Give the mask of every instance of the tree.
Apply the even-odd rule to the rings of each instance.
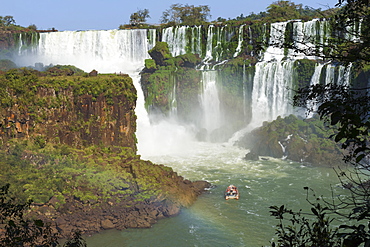
[[[150,18],[149,11],[148,9],[142,9],[144,10],[139,10],[136,12],[130,15],[130,24],[134,26],[136,26],[141,23],[145,23],[148,17],[149,18]]]
[[[29,220],[24,217],[24,212],[30,207],[31,201],[29,201],[23,204],[15,203],[16,199],[9,196],[9,184],[8,184],[0,188],[0,223],[4,225],[4,234],[0,236],[0,246],[24,246],[33,245],[42,246],[57,246],[57,236],[51,230],[50,226],[46,225],[40,220]]]
[[[4,16],[6,17],[0,16],[0,26],[4,26],[7,27],[11,25],[14,25],[15,24],[15,20],[14,20],[13,16]]]
[[[29,210],[32,200],[25,203],[18,203],[17,200],[9,195],[9,190],[10,184],[0,187],[0,247],[12,247],[31,246],[44,247],[59,246],[58,238],[58,234],[51,228],[49,224],[45,224],[41,219],[29,219],[25,217],[25,213]],[[86,247],[85,241],[82,237],[80,232],[76,231],[71,238],[70,237],[62,247]]]
[[[335,129],[335,134],[331,137],[341,146],[344,153],[344,159],[347,163],[352,165],[350,170],[344,170],[340,168],[336,170],[343,187],[350,191],[350,196],[344,197],[333,197],[331,201],[321,200],[321,204],[309,202],[313,205],[312,214],[318,221],[324,217],[318,212],[318,208],[324,208],[326,212],[335,213],[335,217],[341,218],[345,222],[354,222],[340,225],[336,233],[329,238],[327,234],[320,237],[325,241],[320,244],[311,243],[307,245],[301,242],[292,244],[286,241],[293,237],[301,234],[312,237],[315,233],[307,229],[315,229],[316,223],[299,219],[302,214],[288,210],[284,206],[280,207],[273,206],[271,212],[273,217],[278,217],[280,223],[277,227],[278,241],[278,246],[361,246],[359,245],[370,246],[370,182],[369,178],[370,164],[370,99],[368,83],[359,81],[356,85],[339,85],[333,84],[308,86],[298,89],[295,93],[293,101],[294,106],[307,107],[316,105],[308,111],[315,111],[329,128]],[[284,47],[297,50],[307,55],[314,55],[322,58],[326,61],[332,61],[346,66],[351,65],[352,73],[359,74],[368,71],[370,64],[370,50],[369,46],[370,38],[370,5],[369,0],[339,0],[337,7],[341,7],[331,19],[332,35],[325,44],[318,44],[321,49],[299,48],[293,44],[283,44]],[[282,224],[283,215],[287,213],[293,217],[287,219],[299,229]],[[339,240],[332,245],[332,238]],[[307,105],[307,102],[315,103]],[[308,227],[301,231],[302,227]]]
[[[288,1],[284,1],[282,0],[273,3],[267,7],[267,11],[269,15],[269,18],[273,21],[280,21],[291,20],[299,18],[300,15],[298,9],[302,9],[302,5],[301,4],[297,5],[292,2]]]
[[[35,31],[37,30],[37,26],[34,24],[32,24],[27,27],[27,28]]]
[[[172,4],[169,9],[163,12],[161,19],[161,23],[167,23],[171,22],[175,24],[193,25],[200,24],[207,21],[208,17],[210,17],[210,10],[208,6],[209,5],[202,5],[195,7],[197,6],[192,5]]]

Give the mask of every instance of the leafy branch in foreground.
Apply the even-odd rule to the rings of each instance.
[[[50,225],[45,223],[39,219],[32,219],[26,218],[25,214],[30,208],[32,201],[29,201],[23,204],[16,203],[16,198],[9,196],[9,189],[10,185],[8,184],[0,188],[0,247],[34,246],[43,247],[60,246],[58,240],[58,234],[52,229]],[[86,243],[78,231],[73,234],[72,238],[67,240],[63,247],[86,247]]]
[[[283,247],[301,247],[305,246],[316,247],[359,247],[362,243],[366,247],[370,246],[370,222],[366,225],[362,224],[357,225],[347,221],[343,225],[336,217],[332,217],[337,213],[335,209],[331,208],[327,203],[320,198],[314,195],[314,202],[309,200],[309,187],[303,187],[307,192],[307,197],[306,199],[311,206],[311,213],[305,213],[301,210],[295,211],[287,209],[285,205],[279,206],[271,206],[270,211],[271,215],[280,221],[279,222],[276,227],[276,234],[278,238],[276,242],[271,242],[272,247],[278,246]],[[356,220],[363,220],[359,218]]]
[[[283,205],[279,207],[277,206],[271,206],[270,209],[271,216],[273,216],[280,221],[276,228],[276,234],[278,238],[277,242],[272,242],[272,247],[279,246],[289,247],[298,246],[312,246],[329,247],[340,246],[341,240],[338,236],[338,229],[331,227],[331,223],[335,220],[327,215],[332,212],[329,207],[324,207],[318,202],[309,202],[311,206],[311,213],[303,213],[301,209],[298,212],[288,209]],[[305,190],[309,190],[306,186]]]
[[[346,150],[345,161],[359,163],[363,160],[370,158],[370,148],[369,143],[370,131],[370,97],[366,89],[356,89],[350,88],[346,85],[327,84],[327,85],[318,84],[298,89],[293,99],[293,106],[307,107],[307,102],[311,102],[308,110],[312,113],[317,105],[317,112],[326,123],[337,128],[337,133],[332,136],[337,143],[342,143],[342,149]]]

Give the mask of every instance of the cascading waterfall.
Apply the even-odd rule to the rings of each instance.
[[[170,96],[171,101],[171,105],[170,116],[172,118],[176,118],[177,116],[177,105],[176,88],[176,83],[173,83],[173,89]]]
[[[292,87],[293,79],[293,60],[281,60],[285,57],[283,49],[279,47],[284,43],[284,33],[288,22],[272,23],[271,28],[269,46],[264,54],[262,61],[257,63],[253,81],[252,98],[252,120],[248,129],[261,125],[263,121],[269,121],[273,120],[279,115],[284,116],[293,113],[293,109],[289,104],[289,99],[291,96],[290,90],[286,89]]]
[[[129,73],[126,71],[136,71],[142,67],[146,58],[149,58],[148,51],[149,46],[147,38],[147,30],[109,30],[107,31],[70,31],[46,33],[41,33],[38,45],[32,54],[23,53],[19,54],[17,63],[27,65],[37,63],[42,63],[46,65],[51,64],[70,64],[80,68],[86,71],[90,71],[95,69],[102,73],[111,73],[118,72]]]
[[[289,100],[291,96],[290,90],[286,89],[292,87],[293,77],[293,61],[276,62],[261,62],[256,64],[256,70],[253,83],[252,102],[252,118],[251,125],[258,126],[264,121],[269,121],[274,120],[278,115],[284,116],[293,112],[293,110],[289,103]]]
[[[162,38],[162,42],[167,42],[170,51],[173,56],[176,56],[186,54],[186,44],[187,46],[186,37],[186,30],[189,28],[186,26],[183,26],[179,27],[169,27],[163,30]]]
[[[208,133],[209,133],[221,126],[220,125],[221,121],[220,108],[220,102],[218,96],[218,92],[216,83],[217,77],[217,71],[213,71],[203,71],[202,75],[203,93],[201,96],[201,101],[203,112],[203,118],[201,127],[206,129]]]
[[[238,40],[238,45],[235,52],[233,56],[234,57],[238,56],[241,51],[243,42],[243,36],[244,32],[243,32],[245,24],[244,24],[239,27]]]
[[[190,46],[192,50],[191,49],[191,53],[195,54],[199,54],[199,56],[202,56],[202,26],[196,26],[191,29],[192,31],[192,39],[190,40],[191,44]]]
[[[88,71],[95,69],[102,73],[107,72],[128,73],[134,77],[142,67],[145,59],[149,58],[148,50],[155,45],[156,30],[112,30],[106,31],[58,32],[41,34],[37,48],[32,51],[33,56],[20,49],[19,61],[23,60],[25,65],[32,63],[57,64],[71,64]],[[245,99],[244,114],[253,117],[245,120],[255,126],[265,121],[271,121],[280,115],[284,116],[294,112],[289,103],[290,91],[286,89],[293,86],[293,66],[296,59],[307,58],[314,59],[301,54],[278,47],[285,42],[285,32],[289,24],[293,29],[293,40],[297,46],[303,45],[304,41],[309,40],[302,48],[315,49],[314,45],[316,40],[325,40],[325,21],[314,20],[303,23],[298,21],[291,23],[287,22],[273,23],[270,30],[269,45],[261,57],[261,61],[256,64],[255,68],[254,77],[242,82],[244,90]],[[198,127],[213,131],[225,123],[219,105],[217,77],[217,71],[206,71],[214,68],[214,64],[222,62],[225,51],[223,46],[233,35],[238,34],[238,44],[235,51],[230,51],[234,57],[252,42],[252,38],[243,41],[245,24],[236,29],[219,26],[210,25],[206,27],[198,26],[191,27],[187,26],[171,27],[162,30],[162,40],[168,43],[173,56],[181,55],[190,52],[200,54],[206,66],[202,67],[203,79],[203,93],[200,98],[203,115],[203,119]],[[336,76],[334,67],[328,65],[325,70],[319,70],[326,73],[326,81],[332,81],[336,78],[346,77],[346,73],[339,69],[340,75]],[[176,82],[170,97],[172,109],[170,114],[170,123],[176,116]],[[321,76],[315,72],[312,80],[317,81]],[[252,31],[249,25],[248,30],[250,37]],[[145,117],[139,117],[139,121],[149,118]],[[261,36],[266,34],[264,26]],[[145,125],[149,125],[149,120],[145,120]],[[136,87],[141,89],[138,82]],[[250,84],[247,88],[246,83]]]
[[[208,27],[207,34],[207,40],[205,56],[204,60],[206,64],[209,60],[210,62],[213,58],[213,53],[212,55],[213,47],[213,39],[214,33],[213,31],[214,27],[215,26],[211,25]]]
[[[281,60],[285,57],[284,53],[284,49],[280,48],[280,46],[282,46],[284,42],[284,33],[286,28],[287,22],[281,22],[277,23],[272,23],[271,26],[270,36],[269,45],[266,50],[263,56],[263,61],[267,61],[276,60],[280,61]]]

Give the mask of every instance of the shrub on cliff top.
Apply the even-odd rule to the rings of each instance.
[[[172,56],[169,50],[168,45],[166,42],[157,42],[155,46],[150,50],[149,51],[149,55],[155,60],[156,64],[161,66],[165,65],[164,62],[164,60],[171,58]]]

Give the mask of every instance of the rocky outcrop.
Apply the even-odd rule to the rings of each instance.
[[[155,197],[139,202],[133,198],[124,201],[118,202],[113,198],[107,202],[86,204],[73,198],[68,198],[66,203],[62,207],[58,208],[53,197],[48,203],[41,205],[33,205],[32,214],[42,219],[47,222],[51,222],[53,228],[57,229],[62,237],[68,237],[70,233],[77,229],[86,234],[91,234],[99,232],[103,230],[114,229],[121,230],[131,228],[149,228],[159,220],[167,217],[176,216],[180,211],[182,207],[190,206],[195,200],[206,188],[210,187],[209,183],[202,181],[192,182],[181,179],[179,190],[180,194],[173,195],[182,199],[175,201]]]
[[[314,165],[330,166],[335,167],[343,164],[343,155],[339,146],[334,141],[329,138],[333,133],[326,129],[324,125],[318,118],[306,119],[307,120],[300,119],[293,115],[283,118],[279,117],[270,123],[265,122],[262,127],[256,129],[247,134],[239,141],[237,145],[251,150],[250,154],[254,154],[254,156],[269,156],[277,158],[285,158],[293,161],[300,162],[310,163]]]
[[[129,85],[125,90],[120,93],[112,93],[108,95],[98,92],[94,95],[87,92],[79,91],[71,85],[65,85],[65,88],[55,88],[44,83],[51,78],[39,78],[38,84],[44,84],[44,86],[31,85],[37,88],[30,97],[25,94],[16,96],[17,87],[9,91],[16,94],[10,95],[10,99],[14,104],[0,109],[0,140],[5,143],[12,138],[35,138],[36,136],[44,138],[46,142],[55,142],[70,145],[68,146],[79,147],[90,145],[118,145],[132,148],[132,150],[136,150],[136,141],[135,137],[136,125],[135,105],[136,95],[136,91],[130,79],[127,75],[123,76],[107,76],[93,77],[97,79],[91,80],[87,77],[75,77],[87,84],[92,83],[88,86],[93,90],[93,83],[99,83],[99,80],[104,81],[109,81]],[[65,80],[65,77],[53,77],[52,81],[56,82]],[[28,104],[15,103],[15,102],[27,100]]]
[[[136,153],[136,117],[135,113],[136,91],[129,75],[108,75],[56,76],[26,69],[7,71],[0,79],[0,141],[5,152],[0,152],[0,158],[25,169],[13,169],[5,161],[2,167],[2,175],[22,190],[22,198],[32,198],[35,202],[30,213],[49,222],[64,236],[69,235],[72,229],[78,229],[84,233],[91,234],[106,229],[119,229],[149,227],[159,219],[178,214],[182,207],[190,207],[209,184],[205,182],[192,182],[180,176],[170,168],[142,160]],[[39,175],[33,175],[28,171],[34,171]],[[43,177],[42,182],[34,177]]]

